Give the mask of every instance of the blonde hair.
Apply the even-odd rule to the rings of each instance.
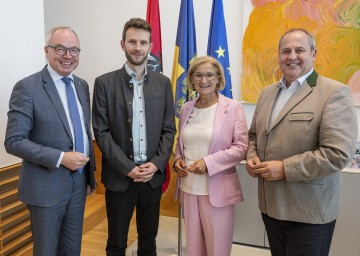
[[[209,63],[213,65],[217,70],[216,72],[219,77],[218,82],[216,86],[216,90],[219,91],[223,90],[225,87],[225,82],[226,84],[224,72],[222,65],[214,58],[210,56],[200,56],[195,59],[190,65],[186,79],[187,84],[189,89],[193,91],[195,91],[194,87],[192,83],[192,76],[196,70],[199,66],[205,63]]]

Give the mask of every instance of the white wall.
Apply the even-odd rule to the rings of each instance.
[[[8,104],[12,89],[15,83],[22,78],[40,70],[44,66],[45,62],[43,46],[44,44],[44,25],[43,4],[43,0],[0,0],[0,7],[1,12],[0,19],[0,40],[2,60],[0,63],[0,86],[1,86],[0,101],[0,167],[11,165],[20,161],[19,159],[7,154],[3,145],[4,141],[7,119]]]
[[[44,4],[45,14],[45,29],[47,30],[56,25],[69,25],[77,31],[81,39],[81,53],[80,64],[75,73],[88,81],[92,91],[93,84],[96,77],[104,73],[120,68],[125,61],[125,57],[120,47],[121,34],[126,21],[133,17],[146,18],[147,0],[108,0],[104,1],[92,0],[62,0],[62,6],[67,6],[66,11],[59,11],[58,0],[45,0]],[[225,18],[230,59],[233,95],[235,99],[240,100],[241,63],[242,55],[242,37],[248,22],[248,18],[252,8],[250,0],[223,0]],[[160,7],[163,55],[163,70],[165,75],[171,77],[178,20],[181,0],[159,0]],[[197,56],[206,55],[212,0],[193,0],[197,42]],[[244,104],[248,124],[250,124],[255,106],[251,104]],[[357,108],[358,117],[360,121],[360,108]]]
[[[74,28],[80,36],[81,42],[81,50],[80,64],[75,73],[88,81],[92,91],[94,81],[96,77],[102,74],[122,67],[126,59],[120,47],[120,43],[123,27],[126,21],[133,17],[146,18],[147,0],[108,0],[104,2],[93,0],[62,0],[62,6],[72,6],[65,11],[58,11],[58,1],[52,0],[45,0],[44,4],[45,14],[45,31],[56,25],[68,25]],[[223,0],[225,19],[227,30],[228,44],[230,56],[233,96],[236,100],[240,100],[240,90],[242,47],[242,36],[248,21],[249,14],[252,8],[250,0]],[[164,74],[171,77],[179,13],[181,0],[159,0],[160,7],[162,38],[163,70]],[[212,0],[193,0],[197,42],[197,56],[206,55]],[[244,106],[248,117],[247,122],[251,121],[254,105],[246,104]]]

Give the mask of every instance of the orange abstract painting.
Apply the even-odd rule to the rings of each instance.
[[[282,34],[288,29],[302,27],[314,34],[316,41],[317,54],[315,68],[318,73],[325,76],[349,85],[353,93],[355,105],[360,106],[360,0],[293,0],[289,1],[281,0],[251,0],[253,7],[244,36],[243,43],[242,75],[241,82],[241,94],[243,102],[255,103],[261,91],[265,86],[279,81],[281,74],[278,64],[278,42]]]

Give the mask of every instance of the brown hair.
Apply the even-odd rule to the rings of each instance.
[[[122,40],[125,41],[126,37],[126,32],[131,28],[139,29],[147,31],[150,33],[150,44],[152,41],[152,32],[150,24],[146,21],[140,18],[131,18],[130,20],[125,23],[122,35]]]

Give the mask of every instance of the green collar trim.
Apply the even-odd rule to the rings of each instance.
[[[318,74],[315,70],[310,74],[311,75],[307,77],[306,80],[309,86],[312,87],[316,86],[316,82],[319,75]]]

